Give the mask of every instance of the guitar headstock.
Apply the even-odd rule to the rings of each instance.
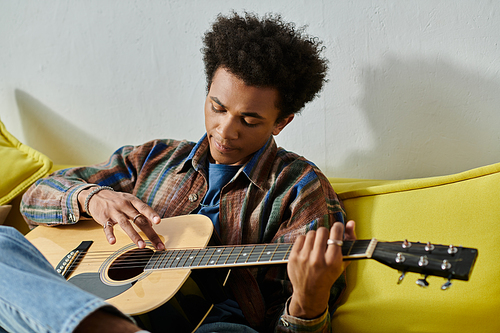
[[[448,281],[440,288],[444,290],[448,289],[451,285],[450,279],[468,280],[470,276],[478,254],[478,250],[473,248],[466,248],[461,246],[445,245],[440,245],[428,243],[411,243],[406,240],[402,242],[378,242],[371,257],[379,262],[402,272],[401,278],[400,276],[398,283],[402,281],[406,272],[412,272],[424,274],[425,278],[417,280],[417,284],[425,288],[430,284],[426,281],[427,276],[437,276],[446,278]]]

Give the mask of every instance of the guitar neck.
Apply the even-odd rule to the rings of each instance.
[[[214,267],[229,267],[246,266],[287,263],[293,244],[285,243],[271,244],[247,245],[211,247],[191,249],[174,249],[155,252],[144,269],[147,270],[159,270],[181,268],[196,269]],[[367,259],[371,257],[378,241],[376,239],[368,240],[344,241],[342,247],[343,260]]]

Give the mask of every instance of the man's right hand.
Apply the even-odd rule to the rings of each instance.
[[[160,216],[150,207],[132,194],[121,192],[116,192],[104,189],[98,192],[92,196],[88,203],[88,208],[89,212],[85,212],[85,201],[88,196],[96,187],[91,187],[81,191],[78,195],[78,200],[80,208],[80,212],[84,212],[91,216],[98,223],[102,225],[107,239],[110,244],[114,244],[116,240],[114,233],[113,226],[118,224],[122,229],[139,248],[143,248],[147,245],[132,225],[133,223],[140,228],[153,244],[157,250],[163,250],[165,247],[158,235],[152,227],[152,224],[158,224],[161,220]]]

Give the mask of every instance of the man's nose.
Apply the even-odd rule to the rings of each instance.
[[[238,138],[238,127],[234,118],[235,117],[227,116],[222,120],[217,128],[217,130],[222,139],[229,140],[233,140]]]

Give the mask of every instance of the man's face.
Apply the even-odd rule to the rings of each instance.
[[[246,163],[253,154],[265,144],[271,135],[277,135],[293,119],[292,115],[277,123],[279,111],[276,107],[279,96],[277,89],[248,86],[240,79],[223,68],[219,68],[215,73],[205,103],[205,125],[210,147],[210,154],[215,163],[233,165]]]

